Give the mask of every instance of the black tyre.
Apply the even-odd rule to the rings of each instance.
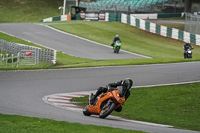
[[[117,48],[116,51],[116,53],[119,53],[119,48]]]
[[[105,118],[109,115],[110,115],[113,110],[114,110],[116,106],[115,103],[111,102],[109,106],[101,110],[100,114],[99,115],[100,118]]]
[[[86,116],[90,116],[91,114],[88,110],[88,106],[90,105],[86,105],[83,110],[83,114]]]

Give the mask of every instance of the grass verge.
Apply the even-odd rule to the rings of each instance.
[[[1,0],[0,3],[0,23],[6,23],[29,22],[38,22],[43,19],[49,17],[58,16],[62,13],[61,12],[58,8],[58,7],[63,5],[63,0]]]
[[[129,25],[123,24],[116,22],[98,22],[72,21],[70,22],[65,22],[63,25],[63,22],[55,24],[52,23],[52,27],[83,37],[106,45],[110,45],[114,36],[117,34],[119,34],[122,41],[122,49],[132,52],[148,56],[153,58],[151,59],[124,59],[102,60],[98,60],[86,59],[67,55],[62,53],[63,52],[58,52],[57,57],[57,65],[53,66],[52,65],[38,66],[34,69],[58,68],[63,68],[86,67],[108,66],[131,65],[153,64],[162,63],[172,63],[179,62],[200,61],[200,47],[196,45],[193,45],[194,48],[193,53],[193,59],[183,59],[183,50],[182,48],[184,43],[182,42],[167,38],[154,34],[144,31],[138,29]],[[2,39],[9,41],[20,43],[28,45],[36,46],[36,45],[5,34],[0,33]],[[18,69],[26,69],[28,68],[21,67]]]
[[[112,41],[116,34],[119,34],[120,38],[122,41],[122,49],[135,53],[147,56],[152,57],[152,59],[145,59],[111,60],[102,60],[94,61],[98,64],[100,64],[104,63],[107,65],[109,65],[108,61],[109,63],[110,61],[110,65],[120,65],[143,64],[166,63],[180,62],[191,61],[195,61],[200,60],[200,47],[196,45],[193,45],[194,48],[193,53],[193,58],[189,60],[187,60],[183,59],[183,47],[184,43],[183,42],[172,39],[171,39],[147,32],[131,26],[126,24],[122,24],[117,22],[95,22],[97,21],[87,22],[81,21],[78,23],[79,21],[70,21],[72,22],[67,22],[64,24],[52,24],[51,26],[57,29],[89,39],[106,45],[110,45]]]
[[[54,66],[52,64],[44,62],[40,62],[39,65],[35,65],[21,66],[18,68],[16,68],[16,63],[13,68],[12,65],[13,64],[8,64],[7,66],[2,63],[0,59],[0,70],[14,70],[18,69],[25,70],[42,69],[47,69],[54,68]],[[5,34],[0,32],[0,37],[1,37],[0,39],[6,40],[6,41],[18,43],[23,44],[30,46],[38,47],[43,49],[47,49],[46,48],[35,44],[30,42],[25,41],[15,37]],[[1,52],[0,50],[0,54],[3,54],[5,56],[6,53],[5,52]]]
[[[140,88],[132,89],[130,97],[128,99],[123,107],[123,109],[121,113],[113,112],[112,115],[115,115],[123,117],[128,119],[132,119],[141,121],[145,121],[162,124],[171,125],[175,127],[175,128],[188,129],[199,131],[200,131],[200,124],[199,126],[200,120],[200,111],[199,113],[200,107],[200,83],[190,83],[192,84],[176,85],[164,86],[154,87]],[[78,105],[82,106],[86,105],[88,101],[88,97],[85,97],[81,98],[73,98],[72,101],[75,102],[82,102]]]
[[[20,116],[12,115],[6,115],[0,114],[0,132],[3,133],[47,133],[91,133],[95,133],[93,132],[100,133],[119,133],[123,132],[130,133],[145,133],[140,131],[126,130],[117,128],[113,128],[100,126],[86,125],[75,123],[71,123],[62,121],[58,121],[47,119],[37,118]]]

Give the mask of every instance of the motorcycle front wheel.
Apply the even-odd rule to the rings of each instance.
[[[83,114],[86,116],[90,116],[91,114],[88,110],[88,106],[90,105],[86,105],[83,110]]]
[[[100,118],[105,118],[109,115],[110,115],[113,110],[114,110],[116,106],[115,103],[112,102],[109,106],[101,110],[100,114],[99,115]]]
[[[121,48],[118,48],[120,47],[116,48],[116,53],[119,53],[119,49]]]

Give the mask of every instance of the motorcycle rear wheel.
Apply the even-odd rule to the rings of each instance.
[[[115,109],[116,105],[115,103],[111,103],[108,107],[102,110],[101,111],[99,115],[100,118],[105,118],[109,115],[110,115],[113,110]]]

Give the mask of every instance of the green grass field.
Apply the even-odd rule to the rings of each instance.
[[[0,70],[14,70],[19,69],[26,70],[41,69],[48,69],[53,68],[55,67],[51,65],[51,64],[43,62],[40,62],[39,65],[33,66],[35,65],[27,66],[19,66],[19,68],[16,67],[16,62],[13,68],[12,64],[8,64],[6,67],[5,62],[6,61],[2,62],[0,59]],[[39,46],[35,44],[28,42],[12,36],[5,34],[0,32],[0,39],[6,40],[6,41],[18,43],[27,45],[37,47],[44,49],[46,49],[45,47]],[[5,58],[6,53],[5,52],[1,52],[0,50],[0,54],[3,54]]]
[[[38,22],[43,19],[49,17],[58,16],[62,13],[61,12],[58,8],[58,7],[63,5],[63,0],[1,0],[0,3],[0,23],[7,23],[26,22]]]
[[[119,34],[122,41],[122,49],[132,52],[151,57],[151,59],[132,59],[110,60],[97,60],[85,59],[67,55],[62,53],[61,51],[57,53],[57,65],[54,66],[43,62],[36,66],[22,66],[18,69],[50,69],[61,68],[84,67],[109,66],[124,65],[151,64],[181,62],[200,61],[200,47],[193,45],[193,59],[183,59],[183,48],[184,43],[179,41],[163,37],[140,30],[134,27],[116,22],[98,22],[94,21],[90,22],[80,21],[73,21],[69,22],[44,23],[63,31],[83,37],[106,45],[110,45],[115,35]],[[194,83],[196,84],[191,84],[172,86],[154,87],[133,89],[130,97],[125,104],[121,113],[113,113],[113,115],[118,115],[130,119],[153,122],[175,126],[177,128],[188,129],[200,131],[200,112],[199,114],[200,106],[200,83]],[[89,133],[97,132],[114,133],[119,132],[134,133],[138,133],[140,132],[113,128],[79,124],[75,123],[61,122],[45,119],[0,114],[0,132],[21,133],[30,132],[41,133],[46,132],[50,133],[56,132],[60,133],[73,132],[85,132]],[[63,4],[63,0],[0,0],[0,23],[13,23],[38,22],[43,19],[48,17],[59,16],[62,12],[57,8]],[[0,38],[8,41],[20,43],[33,46],[40,47],[36,45],[11,36],[0,33]],[[76,101],[81,101],[85,105],[88,99],[87,97],[74,99]],[[181,29],[182,25],[176,26],[168,24],[169,27]],[[0,70],[16,70],[16,68],[9,68],[1,67]]]
[[[130,96],[123,107],[122,112],[118,113],[113,111],[112,115],[120,116],[125,118],[156,123],[171,125],[176,128],[187,129],[198,131],[200,131],[200,118],[200,83],[189,83],[191,84],[178,85],[164,86],[152,87],[138,88],[132,89]],[[4,133],[20,133],[31,132],[35,133],[50,132],[62,133],[67,132],[94,132],[114,132],[140,133],[137,131],[133,131],[114,128],[105,127],[88,125],[84,125],[76,123],[61,122],[47,119],[27,117],[21,116],[10,115],[6,115],[0,114],[0,132]],[[80,98],[73,98],[72,101],[77,102],[79,106],[83,106],[87,104],[88,97],[84,97]]]
[[[75,123],[71,123],[62,121],[58,121],[47,119],[36,118],[20,116],[12,115],[6,115],[0,114],[0,132],[3,133],[95,133],[93,132],[100,133],[119,133],[123,132],[130,133],[145,133],[140,131],[127,130],[116,128],[104,127],[100,126],[86,125]]]
[[[152,57],[151,59],[127,59],[101,60],[97,60],[85,59],[67,55],[62,53],[63,52],[58,52],[57,57],[57,65],[55,66],[49,65],[49,68],[62,68],[83,67],[109,66],[126,65],[150,64],[165,63],[183,62],[194,61],[200,61],[200,47],[196,45],[193,45],[194,48],[193,53],[193,59],[183,59],[183,50],[182,48],[185,43],[178,41],[172,39],[166,38],[140,30],[136,28],[129,25],[123,24],[116,22],[94,22],[74,21],[66,22],[59,24],[51,24],[51,26],[70,33],[107,45],[110,45],[115,35],[119,34],[122,41],[122,49],[132,52],[147,56]],[[0,33],[2,39],[9,41],[30,45],[36,46],[37,45],[22,40],[17,38]],[[37,69],[44,68],[48,68],[48,65],[35,67]],[[26,69],[28,68],[21,67],[18,69]]]
[[[98,22],[94,21],[90,22],[84,22],[82,21],[78,23],[77,21],[73,23],[73,21],[65,24],[52,24],[51,26],[60,30],[86,38],[106,45],[111,45],[112,41],[116,34],[119,34],[120,38],[122,41],[122,49],[139,54],[147,56],[152,57],[152,59],[136,59],[114,60],[99,60],[88,64],[89,66],[93,66],[94,64],[99,65],[125,65],[144,64],[167,63],[179,62],[192,61],[199,61],[200,59],[200,47],[195,45],[192,46],[194,47],[193,54],[193,58],[189,60],[183,58],[183,47],[184,43],[180,41],[159,36],[159,35],[148,33],[150,32],[143,31],[129,25],[116,22]],[[87,66],[87,63],[84,65]]]
[[[136,88],[131,90],[131,94],[130,96],[123,107],[122,112],[118,113],[119,112],[113,112],[112,115],[115,115],[130,119],[132,119],[142,121],[146,121],[150,122],[163,124],[170,125],[174,126],[176,128],[189,129],[193,130],[200,131],[200,111],[199,113],[200,107],[200,83],[191,83],[193,84],[178,85],[164,86],[154,87],[140,88]],[[83,106],[87,104],[88,100],[88,95],[87,97],[75,98],[72,99],[73,102],[81,102],[77,105]]]

